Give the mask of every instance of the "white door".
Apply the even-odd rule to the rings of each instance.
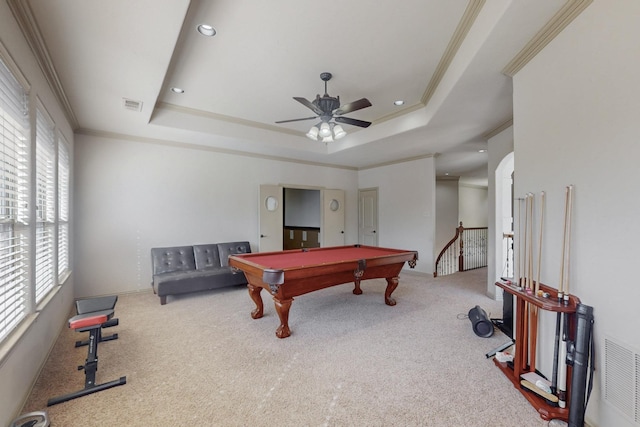
[[[364,245],[373,246],[378,246],[377,228],[378,224],[378,194],[377,189],[368,189],[364,190],[359,190],[359,243]]]
[[[345,195],[343,190],[323,190],[323,209],[322,238],[321,247],[342,246],[345,244],[345,232],[344,228],[345,220],[345,214],[344,205]]]
[[[260,185],[259,215],[259,252],[281,251],[283,248],[283,187],[274,185]]]

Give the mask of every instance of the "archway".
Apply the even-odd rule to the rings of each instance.
[[[500,277],[513,277],[514,271],[513,246],[513,187],[514,165],[514,153],[510,152],[501,161],[495,171],[495,225],[494,229],[495,233],[494,237],[496,244],[494,245],[495,251],[494,257],[495,263],[496,280]],[[502,292],[496,292],[496,299],[502,300]]]

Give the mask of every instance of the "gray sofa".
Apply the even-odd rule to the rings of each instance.
[[[233,271],[228,265],[228,255],[251,252],[249,242],[228,242],[221,243],[174,247],[156,248],[151,248],[152,268],[152,286],[154,293],[159,296],[161,305],[166,304],[167,296],[213,289],[229,286],[247,284],[243,271]]]

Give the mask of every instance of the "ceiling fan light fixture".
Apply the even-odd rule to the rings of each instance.
[[[327,122],[323,122],[320,127],[319,131],[319,135],[324,138],[331,136],[331,130],[330,126]]]
[[[318,138],[318,136],[319,130],[317,126],[313,126],[306,135],[309,138],[313,140],[317,140]]]
[[[335,125],[333,129],[334,138],[337,140],[346,136],[346,132],[344,130],[341,125]]]
[[[331,135],[328,136],[323,138],[322,141],[323,142],[326,144],[327,143],[333,142],[334,140]]]

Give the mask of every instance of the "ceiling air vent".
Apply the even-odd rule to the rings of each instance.
[[[123,98],[123,104],[124,108],[129,110],[136,111],[140,112],[142,109],[142,105],[143,105],[142,101],[138,101],[125,98]]]

